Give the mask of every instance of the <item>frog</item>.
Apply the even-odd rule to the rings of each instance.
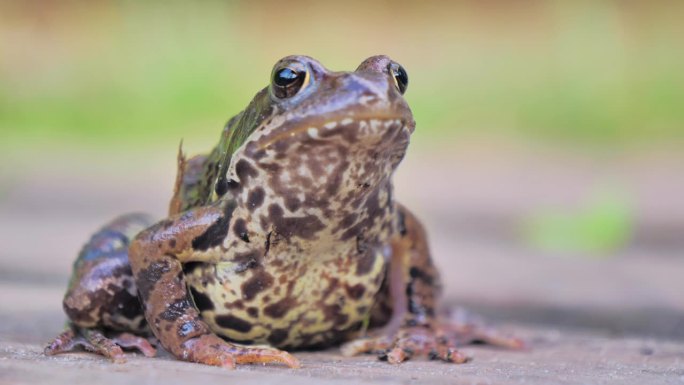
[[[331,71],[310,56],[292,55],[279,60],[271,70],[270,84],[257,93],[245,109],[225,123],[217,145],[209,152],[188,159],[180,146],[177,157],[177,174],[167,217],[157,222],[142,214],[126,214],[107,224],[86,243],[76,259],[62,306],[68,318],[67,328],[44,348],[47,355],[69,352],[81,347],[120,363],[126,361],[123,349],[136,349],[146,356],[155,356],[157,344],[179,360],[229,368],[242,364],[278,364],[297,369],[302,363],[288,351],[340,346],[344,355],[374,354],[393,364],[418,356],[457,364],[469,359],[458,346],[474,340],[515,348],[522,345],[519,340],[475,328],[455,325],[440,318],[437,307],[442,285],[430,252],[425,228],[414,214],[395,200],[392,177],[406,152],[416,124],[405,96],[409,78],[403,66],[382,54],[365,59],[354,71]]]

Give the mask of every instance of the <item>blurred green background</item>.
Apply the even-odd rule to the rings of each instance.
[[[352,70],[369,55],[388,54],[407,68],[411,84],[406,95],[419,125],[411,152],[426,160],[412,176],[425,174],[423,170],[446,166],[426,186],[447,197],[463,188],[461,171],[480,176],[471,186],[475,198],[498,190],[499,195],[471,202],[464,195],[433,204],[437,207],[454,206],[453,216],[443,219],[450,224],[469,207],[479,207],[482,212],[501,204],[495,222],[505,222],[505,208],[522,206],[513,226],[527,244],[550,250],[611,251],[630,243],[638,221],[677,212],[666,203],[674,201],[661,193],[670,175],[661,175],[652,191],[638,190],[649,173],[619,173],[626,167],[614,154],[661,153],[661,149],[684,148],[684,96],[684,1],[531,1],[481,0],[445,2],[373,1],[296,1],[164,2],[0,1],[0,157],[5,165],[23,165],[0,170],[0,197],[18,189],[24,179],[44,177],[46,162],[61,164],[60,175],[80,174],[89,166],[91,174],[106,178],[105,165],[119,165],[119,173],[139,172],[158,163],[168,165],[159,173],[173,173],[172,155],[181,137],[188,153],[207,152],[216,141],[224,122],[245,107],[255,93],[268,84],[271,67],[279,58],[293,53],[313,56],[332,70]],[[548,175],[560,174],[568,188],[546,191],[532,184],[518,188],[518,201],[512,202],[506,190],[523,180],[539,178],[532,169],[508,183],[496,168],[481,166],[497,156],[503,165],[516,164],[519,169],[550,166]],[[575,171],[587,153],[600,157],[579,180]],[[524,144],[510,153],[489,145],[493,142]],[[515,163],[515,159],[527,159],[528,145],[542,151],[536,159]],[[586,188],[565,198],[553,199],[585,181]],[[452,157],[466,150],[480,154],[471,160]],[[655,167],[676,167],[681,157]],[[456,185],[440,186],[435,181],[452,179]],[[569,151],[574,161],[564,163],[562,151]],[[129,154],[144,154],[144,161]]]
[[[684,1],[534,1],[476,0],[445,3],[397,1],[375,2],[262,1],[204,2],[62,2],[40,1],[0,2],[0,150],[15,151],[42,145],[148,146],[176,144],[181,137],[192,138],[191,148],[203,149],[214,142],[222,123],[245,106],[255,92],[267,84],[271,66],[282,56],[295,53],[314,56],[330,69],[353,69],[368,55],[386,53],[407,67],[411,81],[408,96],[424,139],[441,141],[466,135],[502,135],[533,141],[541,140],[562,145],[623,146],[683,139],[684,112]]]

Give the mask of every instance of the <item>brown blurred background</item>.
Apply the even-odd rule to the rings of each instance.
[[[352,70],[367,56],[386,53],[405,66],[411,81],[406,95],[418,124],[410,152],[396,176],[397,196],[424,219],[445,281],[447,304],[462,304],[491,318],[684,339],[684,29],[684,1],[509,1],[483,0],[449,2],[368,1],[208,2],[58,2],[44,1],[0,2],[0,289],[10,300],[1,302],[0,336],[15,341],[42,342],[61,328],[60,300],[75,253],[91,232],[117,214],[139,210],[163,217],[172,188],[177,146],[182,137],[187,153],[207,152],[217,139],[222,125],[268,83],[271,67],[280,57],[294,53],[312,55],[331,69]]]

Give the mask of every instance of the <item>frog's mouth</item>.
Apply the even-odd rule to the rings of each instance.
[[[381,142],[386,145],[396,140],[402,141],[414,131],[415,123],[412,119],[402,116],[388,114],[386,115],[360,115],[348,116],[336,119],[308,119],[285,125],[278,130],[262,138],[259,142],[260,149],[266,149],[278,143],[286,142],[327,141],[339,138],[353,145],[361,145],[365,143],[376,145]]]

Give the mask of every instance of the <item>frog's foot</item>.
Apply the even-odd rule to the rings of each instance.
[[[455,340],[461,346],[468,344],[480,343],[513,350],[521,350],[526,349],[526,345],[522,339],[518,338],[502,333],[494,327],[489,326],[481,319],[475,315],[461,308],[457,308],[448,313],[448,320],[439,326],[442,332]]]
[[[359,339],[346,344],[342,348],[342,353],[348,356],[357,355],[363,353],[375,354],[393,364],[400,363],[416,355],[426,356],[431,359],[437,359],[448,362],[457,363],[465,363],[471,359],[458,351],[456,347],[474,343],[482,343],[505,348],[517,350],[526,348],[524,342],[518,338],[507,336],[490,327],[485,327],[471,321],[463,322],[463,318],[456,319],[452,316],[449,322],[432,325],[411,326],[399,328],[395,333],[382,330],[376,335]]]
[[[429,327],[416,326],[403,328],[392,334],[383,334],[376,336],[357,339],[342,346],[342,354],[348,356],[358,355],[363,353],[378,354],[380,359],[384,359],[393,364],[398,364],[416,355],[420,355],[453,363],[465,363],[470,359],[456,349],[457,340],[443,336],[439,330],[434,330]]]
[[[183,345],[183,359],[208,365],[230,368],[235,368],[235,364],[267,364],[272,363],[283,364],[291,368],[298,368],[301,366],[298,360],[287,352],[272,348],[251,346],[245,346],[229,343],[212,334],[207,334],[199,337],[188,340]]]
[[[145,357],[152,357],[156,355],[156,349],[151,345],[147,339],[125,332],[113,335],[112,338],[108,338],[101,332],[97,330],[74,327],[69,327],[49,344],[43,352],[47,355],[52,355],[74,351],[78,346],[88,351],[100,354],[116,363],[122,363],[126,361],[122,348],[139,350]]]

